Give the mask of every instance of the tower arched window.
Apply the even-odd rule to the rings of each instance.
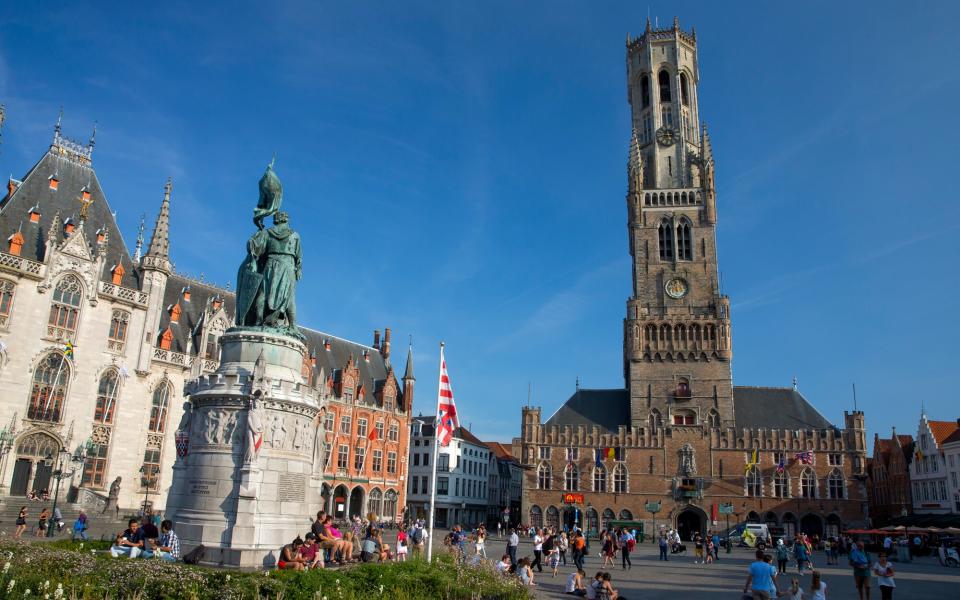
[[[548,463],[542,463],[538,469],[538,489],[545,490],[551,490],[551,469]]]
[[[164,433],[166,424],[172,387],[168,381],[164,380],[153,392],[149,426],[149,432]]]
[[[762,497],[762,475],[757,467],[753,466],[745,473],[745,495],[751,497]]]
[[[6,327],[9,323],[16,286],[15,282],[8,280],[0,279],[0,327]]]
[[[789,477],[785,471],[784,472],[778,473],[773,476],[773,496],[779,498],[789,498],[790,494]]]
[[[650,429],[655,431],[661,427],[662,427],[662,420],[661,413],[656,409],[652,409],[649,416]]]
[[[720,418],[719,413],[714,409],[712,407],[708,414],[708,418],[710,427],[715,428],[720,428]]]
[[[827,477],[827,484],[829,496],[830,499],[843,499],[845,496],[845,492],[844,479],[842,474],[838,469],[834,469]]]
[[[613,471],[613,492],[619,494],[628,492],[628,475],[626,467],[622,462],[616,465]]]
[[[688,79],[686,73],[680,73],[680,91],[681,101],[684,106],[689,106],[690,102],[688,84]]]
[[[808,468],[800,475],[800,490],[802,498],[813,499],[817,497],[817,489],[816,475],[812,470]]]
[[[539,528],[543,526],[543,513],[541,508],[537,505],[533,505],[530,509],[530,524],[531,526]]]
[[[677,226],[677,252],[679,260],[693,260],[692,243],[692,235],[690,222],[683,218]]]
[[[665,220],[660,223],[658,230],[659,248],[659,255],[661,260],[673,260],[673,229],[668,221]]]
[[[658,72],[659,95],[660,103],[672,101],[671,92],[671,74],[665,69]]]
[[[648,108],[650,105],[650,83],[648,75],[644,74],[641,78],[641,94],[642,108]]]
[[[72,341],[75,337],[83,292],[83,287],[79,279],[73,275],[67,275],[58,282],[53,294],[48,324],[48,336],[57,339],[64,339]]]
[[[602,464],[593,468],[593,492],[606,492],[607,482],[607,473],[606,469]]]
[[[565,471],[565,490],[574,492],[579,490],[579,471],[575,464],[569,463]]]
[[[121,310],[114,310],[112,313],[110,326],[108,334],[108,349],[118,352],[123,352],[130,315],[128,312]]]
[[[71,373],[67,358],[61,352],[51,352],[44,357],[35,369],[31,386],[29,406],[27,414],[28,419],[52,422],[60,422],[64,406],[66,393]]]

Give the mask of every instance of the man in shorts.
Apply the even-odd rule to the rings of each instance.
[[[855,546],[851,549],[849,556],[849,563],[853,570],[853,574],[858,595],[859,600],[870,600],[870,558],[864,549],[864,545],[862,541],[858,541]]]
[[[704,542],[699,532],[694,535],[695,553],[695,564],[700,564],[704,562]]]
[[[752,593],[754,600],[770,600],[778,597],[778,593],[775,580],[777,571],[776,567],[766,562],[763,550],[757,550],[755,554],[756,560],[749,567],[749,573],[742,593],[747,594],[752,587]]]

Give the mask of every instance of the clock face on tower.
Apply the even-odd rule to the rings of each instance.
[[[657,130],[656,137],[659,144],[666,147],[674,144],[676,140],[676,132],[670,126],[663,126]]]
[[[672,278],[666,282],[664,290],[668,296],[674,299],[679,299],[684,297],[688,292],[688,284],[683,278]]]

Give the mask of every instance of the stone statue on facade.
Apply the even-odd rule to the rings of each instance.
[[[118,504],[120,489],[122,478],[117,476],[110,486],[108,493],[108,497],[102,513],[106,513],[111,510],[119,514],[119,508]]]
[[[298,338],[302,337],[295,325],[295,287],[302,274],[302,254],[299,234],[289,227],[289,215],[279,210],[282,193],[280,183],[270,166],[260,182],[260,199],[253,218],[259,229],[247,242],[247,255],[238,272],[236,325],[284,333]],[[263,218],[272,214],[274,226],[263,230]]]
[[[244,462],[250,464],[255,464],[260,450],[262,446],[264,426],[263,423],[262,410],[259,405],[257,398],[252,398],[247,411],[247,426],[246,441],[244,449]]]

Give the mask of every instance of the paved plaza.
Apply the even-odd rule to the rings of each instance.
[[[614,568],[603,569],[611,573],[615,586],[627,600],[671,598],[739,599],[745,581],[747,568],[754,552],[737,548],[730,554],[721,554],[719,563],[707,565],[694,564],[692,545],[686,556],[673,556],[665,563],[658,560],[658,549],[647,541],[631,555],[633,567],[629,572],[621,570],[619,560]],[[908,564],[894,563],[897,587],[894,596],[897,600],[946,599],[960,596],[960,569],[942,568],[934,558],[920,558]],[[823,574],[830,600],[857,600],[851,572],[842,556],[838,566],[825,566],[825,555],[821,552],[814,555],[814,563]],[[534,575],[537,585],[535,597],[541,600],[571,598],[563,593],[563,587],[574,566],[568,555],[568,566],[561,566],[556,578],[552,578],[548,570]],[[585,562],[585,570],[589,579],[600,569],[599,544],[593,540],[590,555]],[[486,543],[487,552],[491,560],[497,560],[505,551],[506,540],[492,535]],[[529,539],[522,539],[517,557],[534,557]],[[785,578],[781,575],[777,583],[788,585],[792,577],[796,576],[795,565]],[[871,599],[880,600],[879,590],[874,580]],[[806,575],[801,580],[801,588],[809,587],[810,576]]]

